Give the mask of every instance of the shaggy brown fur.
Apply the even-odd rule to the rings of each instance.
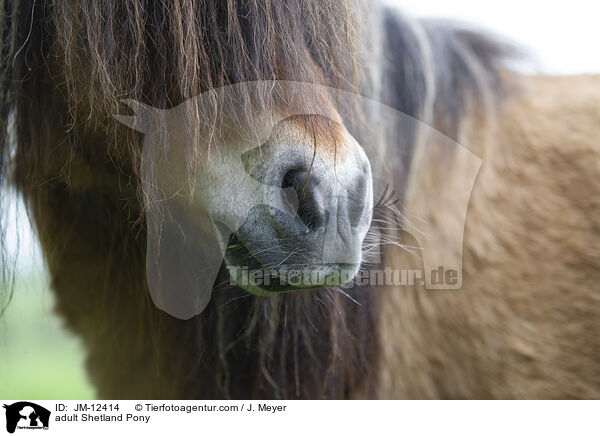
[[[0,148],[0,176],[11,176],[33,216],[49,268],[57,306],[68,327],[82,337],[88,354],[87,367],[100,397],[223,398],[506,397],[599,396],[600,389],[597,334],[598,217],[598,149],[591,133],[597,130],[599,100],[579,90],[597,86],[592,78],[577,87],[532,80],[498,107],[502,91],[499,68],[505,49],[482,36],[433,23],[412,24],[388,12],[368,14],[347,1],[271,1],[223,2],[219,0],[162,2],[132,0],[125,2],[45,2],[1,0],[0,121],[5,137]],[[353,289],[348,292],[360,305],[331,289],[266,299],[251,296],[236,288],[216,286],[210,306],[199,316],[186,322],[174,319],[153,307],[145,281],[145,222],[139,197],[138,158],[142,137],[119,126],[109,115],[125,112],[118,100],[129,97],[159,108],[173,107],[187,98],[218,86],[257,79],[299,80],[363,92],[427,122],[479,152],[485,159],[467,219],[463,290],[446,292],[400,289]],[[407,185],[406,200],[417,206],[422,192],[432,199],[431,181],[417,175],[460,172],[462,162],[437,155],[433,144],[414,144],[419,132],[391,125],[382,137],[395,145],[401,136],[406,142],[393,152],[398,186]],[[456,227],[456,223],[438,221],[441,235]],[[247,107],[249,111],[261,109],[260,97]],[[403,254],[389,252],[386,259],[392,263]],[[567,86],[573,94],[558,95]]]
[[[200,317],[187,322],[174,319],[153,307],[145,281],[145,224],[139,196],[138,155],[142,140],[114,121],[110,114],[123,111],[118,101],[126,96],[156,107],[171,107],[203,91],[231,83],[261,79],[306,81],[356,91],[358,79],[354,8],[345,2],[223,2],[218,0],[199,2],[116,2],[93,1],[76,4],[65,2],[6,1],[2,3],[2,128],[8,133],[9,112],[13,114],[17,149],[13,159],[15,184],[23,194],[35,222],[57,297],[56,308],[70,328],[84,339],[88,353],[88,368],[100,397],[243,398],[338,398],[373,392],[377,343],[373,297],[365,292],[354,296],[361,306],[332,290],[268,299],[251,297],[240,289],[216,287],[211,304]],[[271,95],[248,95],[248,112],[260,110]],[[6,171],[10,152],[8,135],[2,145],[2,171]]]
[[[483,164],[472,194],[465,228],[462,289],[458,291],[426,291],[422,289],[388,289],[382,297],[381,319],[384,354],[379,396],[390,398],[598,398],[600,393],[600,170],[600,76],[523,78],[520,92],[501,105],[491,123],[466,126],[461,142],[483,157]],[[431,146],[431,154],[421,161],[423,178],[415,181],[408,201],[420,203],[428,186],[438,186],[429,177],[439,173],[440,157]],[[436,229],[441,240],[452,240],[453,223],[451,217],[446,216]],[[465,164],[454,161],[445,170],[458,176]],[[449,176],[448,191],[436,193],[434,201],[445,201],[453,186]],[[420,267],[402,253],[395,253],[395,261]],[[440,222],[435,214],[422,217],[429,222]]]

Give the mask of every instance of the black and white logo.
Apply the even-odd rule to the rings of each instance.
[[[16,429],[48,429],[50,416],[51,412],[43,407],[31,402],[22,401],[8,405],[4,405],[6,416],[6,430],[10,433],[14,433]]]

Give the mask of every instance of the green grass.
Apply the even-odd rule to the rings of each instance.
[[[42,399],[94,399],[94,391],[87,378],[84,367],[84,353],[80,343],[77,339],[62,328],[60,320],[52,311],[53,305],[52,295],[48,287],[46,277],[42,274],[29,277],[18,277],[13,297],[4,315],[0,320],[0,398],[29,400]]]

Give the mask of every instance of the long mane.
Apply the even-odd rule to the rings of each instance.
[[[295,398],[327,398],[369,395],[377,370],[378,341],[377,294],[363,288],[342,293],[329,289],[301,295],[284,295],[269,299],[254,298],[233,287],[218,288],[211,303],[203,315],[187,322],[175,321],[151,307],[143,275],[144,223],[138,195],[137,161],[142,139],[116,124],[110,114],[123,112],[122,98],[134,99],[159,108],[169,108],[203,92],[223,85],[255,80],[289,80],[316,83],[368,95],[456,137],[463,117],[474,107],[502,94],[501,65],[510,50],[485,36],[441,23],[411,21],[385,8],[372,13],[381,22],[377,74],[369,75],[362,39],[369,29],[361,19],[367,9],[364,4],[345,1],[268,1],[223,2],[219,0],[162,2],[132,0],[127,2],[3,0],[0,22],[0,183],[9,180],[23,194],[36,223],[50,266],[62,271],[68,267],[69,252],[87,253],[91,270],[100,281],[92,303],[81,301],[87,276],[66,285],[60,276],[51,277],[58,294],[57,308],[72,329],[85,337],[91,356],[89,365],[104,397],[112,395],[122,382],[120,371],[137,371],[144,352],[154,364],[152,371],[161,374],[177,372],[172,381],[173,396]],[[118,348],[127,346],[136,354],[120,368],[106,370],[100,362],[116,358]],[[137,332],[118,340],[98,333],[110,325],[135,326]],[[409,175],[412,145],[396,152],[403,157],[397,172],[404,181]],[[172,395],[158,387],[147,386],[147,395]],[[79,308],[93,306],[84,316]]]

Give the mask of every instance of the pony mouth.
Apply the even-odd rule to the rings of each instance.
[[[327,264],[320,262],[299,265],[287,264],[281,260],[272,266],[265,264],[255,256],[238,236],[234,234],[230,238],[226,251],[224,259],[232,283],[250,293],[261,296],[273,296],[277,294],[321,289],[325,287],[335,287],[343,285],[352,280],[356,274],[360,265],[352,264]]]

